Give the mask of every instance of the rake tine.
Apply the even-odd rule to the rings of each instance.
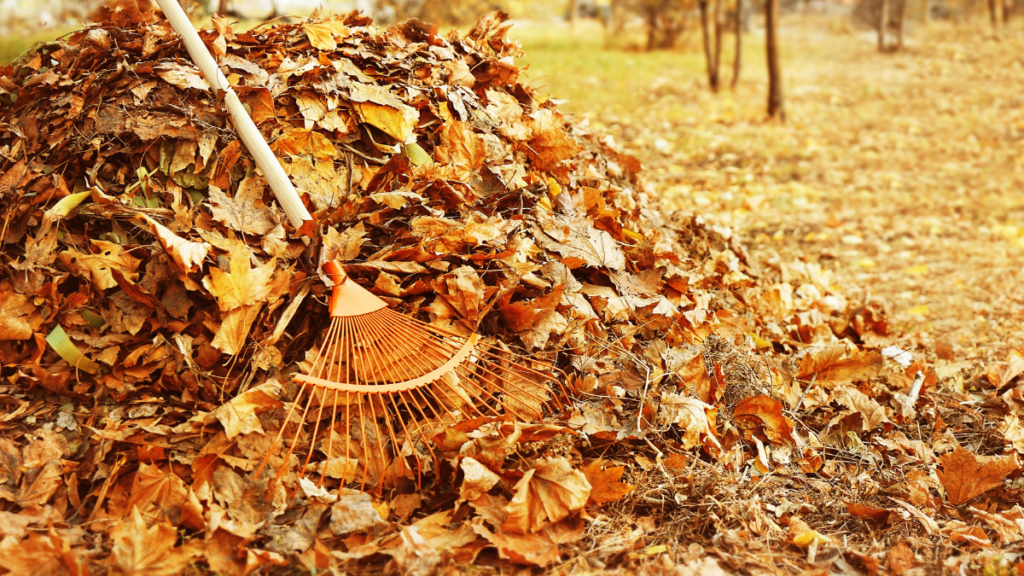
[[[382,400],[382,415],[388,430],[389,436],[395,449],[396,454],[400,459],[400,450],[394,430],[390,420],[387,415],[387,407]],[[383,363],[379,353],[379,347],[375,345],[371,347],[372,352],[371,357],[371,363],[375,365],[378,369],[378,374],[381,370],[381,366],[377,363]],[[382,459],[382,467],[384,458],[383,443],[379,442],[380,448],[380,452]],[[402,472],[404,472],[404,461],[402,461]],[[371,404],[371,411],[373,408],[373,404]],[[384,484],[382,480],[381,487]],[[376,415],[375,420],[376,423]]]

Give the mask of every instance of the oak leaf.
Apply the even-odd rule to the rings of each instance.
[[[938,457],[943,468],[936,472],[945,490],[949,503],[953,505],[962,504],[987,491],[1000,485],[1007,476],[1020,468],[1021,464],[1016,454],[1004,456],[978,456],[958,446],[953,452]]]

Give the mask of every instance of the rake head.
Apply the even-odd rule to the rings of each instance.
[[[415,474],[420,485],[425,458],[430,458],[436,471],[437,459],[430,441],[447,427],[471,417],[509,417],[519,420],[539,419],[550,402],[562,407],[551,384],[556,384],[564,395],[564,374],[551,364],[522,357],[473,333],[467,337],[451,333],[389,309],[384,302],[347,277],[338,263],[334,261],[324,264],[324,270],[334,283],[330,304],[331,323],[320,346],[312,356],[307,373],[294,376],[300,388],[275,441],[256,476],[279,447],[293,415],[301,405],[301,423],[313,428],[302,473],[308,468],[318,444],[322,454],[321,485],[327,475],[354,482],[358,469],[362,468],[361,490],[369,483],[383,491],[385,477]],[[280,481],[303,432],[301,426],[294,431],[274,482]]]

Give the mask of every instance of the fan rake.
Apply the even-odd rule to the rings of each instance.
[[[324,270],[334,283],[329,308],[332,321],[307,371],[294,377],[300,388],[257,476],[280,446],[287,426],[301,404],[301,427],[295,431],[273,483],[278,482],[286,470],[305,426],[312,421],[313,429],[305,462],[301,470],[304,475],[314,454],[325,416],[331,419],[319,446],[324,455],[321,486],[330,469],[342,468],[342,482],[355,477],[354,456],[361,459],[362,475],[360,489],[365,490],[371,466],[375,472],[378,491],[382,491],[389,458],[397,464],[397,474],[415,471],[418,485],[422,483],[422,456],[430,455],[437,471],[437,458],[430,441],[445,427],[476,416],[534,420],[540,418],[547,404],[563,407],[551,384],[556,382],[563,396],[565,374],[549,363],[530,359],[485,341],[477,332],[464,337],[391,310],[386,303],[349,279],[337,261],[325,263]]]

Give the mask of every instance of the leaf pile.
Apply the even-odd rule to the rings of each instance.
[[[466,36],[447,35],[415,19],[381,30],[357,13],[236,32],[222,19],[201,33],[314,215],[313,225],[292,230],[213,94],[164,19],[129,2],[105,8],[94,26],[31,52],[0,72],[0,200],[4,215],[0,312],[1,399],[7,409],[0,426],[0,566],[12,571],[80,572],[86,566],[171,573],[192,565],[231,574],[295,562],[316,570],[367,561],[407,573],[468,564],[553,566],[567,553],[602,537],[605,558],[659,541],[651,503],[667,527],[688,522],[695,540],[723,539],[717,555],[741,568],[739,523],[752,519],[745,531],[813,550],[827,542],[800,504],[772,502],[787,531],[761,511],[723,509],[716,498],[752,474],[818,490],[844,473],[849,453],[869,464],[879,449],[911,470],[907,491],[864,514],[872,521],[914,522],[923,506],[946,506],[927,491],[944,485],[950,507],[989,493],[1020,468],[1017,456],[979,457],[951,442],[941,453],[942,468],[898,427],[915,421],[915,403],[880,390],[890,381],[908,385],[923,363],[896,374],[875,344],[889,335],[884,312],[843,299],[821,268],[798,262],[761,268],[728,228],[706,225],[701,217],[663,213],[639,176],[640,166],[525,85],[503,14],[485,15]],[[397,466],[379,472],[380,495],[356,491],[348,465],[334,467],[308,439],[312,422],[283,421],[296,390],[289,377],[316,346],[328,322],[320,264],[337,257],[356,280],[398,309],[451,331],[478,331],[512,349],[557,363],[580,394],[572,408],[539,424],[485,418],[449,423],[433,441],[440,462],[421,479]],[[289,476],[273,489],[255,472],[281,429],[300,440]],[[608,503],[630,508],[638,527],[601,535],[623,517],[599,512]],[[791,409],[818,409],[808,427],[797,427]],[[295,473],[311,451],[310,478],[326,477],[322,486]],[[1010,523],[1015,519],[993,505],[983,513]],[[701,472],[708,467],[730,479],[717,483]],[[956,537],[981,539],[967,524]],[[330,434],[347,437],[349,427],[339,422]],[[886,432],[870,449],[861,438]],[[999,376],[1008,382],[1020,374],[1009,367]],[[868,506],[857,493],[849,506]],[[865,481],[871,497],[882,489]]]

